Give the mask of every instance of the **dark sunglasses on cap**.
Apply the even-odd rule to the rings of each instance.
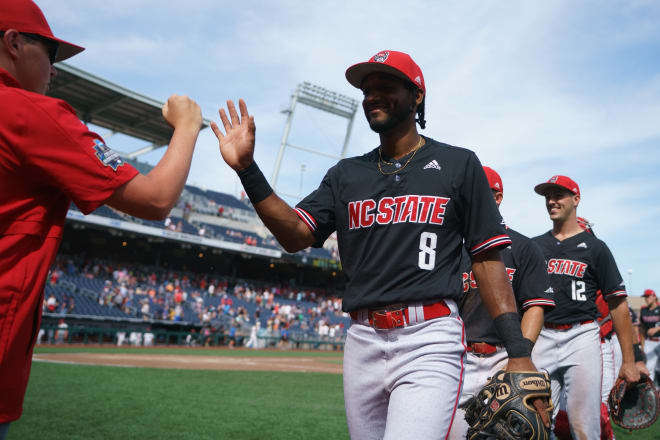
[[[55,63],[57,58],[59,47],[58,43],[50,39],[37,34],[29,33],[19,33],[29,39],[33,41],[37,41],[43,43],[47,50],[49,58],[51,64]],[[0,38],[4,35],[5,31],[0,31]]]

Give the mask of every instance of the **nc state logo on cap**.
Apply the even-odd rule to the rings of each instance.
[[[559,176],[557,175],[553,176],[551,179],[550,178],[548,182],[551,183],[556,183],[556,180],[557,182]]]
[[[384,63],[387,59],[389,56],[389,51],[385,51],[381,52],[377,53],[379,54],[374,55],[373,60],[375,62]]]

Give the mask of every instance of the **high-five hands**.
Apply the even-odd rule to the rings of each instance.
[[[239,171],[246,168],[252,164],[255,144],[255,134],[256,128],[253,116],[249,116],[247,107],[244,101],[239,99],[240,119],[232,100],[228,100],[227,105],[229,113],[229,119],[223,108],[219,110],[220,119],[224,127],[225,135],[214,121],[211,124],[211,128],[219,142],[221,155],[227,164],[236,171]]]

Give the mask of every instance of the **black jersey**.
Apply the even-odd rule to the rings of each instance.
[[[605,300],[615,296],[627,297],[624,283],[611,252],[605,243],[586,231],[561,241],[557,240],[550,231],[533,239],[540,247],[546,259],[548,272],[556,303],[556,307],[548,312],[544,317],[547,322],[563,324],[570,324],[592,319],[596,320],[600,315],[596,305],[597,290],[601,290]]]
[[[640,322],[643,332],[643,336],[647,338],[649,337],[647,333],[649,329],[654,328],[660,325],[660,305],[659,305],[652,309],[646,306],[642,306],[640,310]],[[658,338],[658,335],[655,335],[654,338]]]
[[[472,151],[444,144],[425,138],[427,143],[415,153],[397,160],[385,157],[381,167],[385,173],[401,169],[399,173],[388,175],[380,173],[378,148],[362,156],[342,160],[329,170],[318,188],[297,205],[296,212],[312,231],[316,239],[314,246],[320,247],[330,234],[336,230],[340,257],[347,282],[342,309],[348,312],[367,307],[377,307],[395,303],[423,301],[446,298],[458,300],[462,291],[460,265],[463,242],[472,255],[494,247],[510,244],[480,162]]]
[[[527,307],[538,306],[554,307],[555,303],[552,296],[544,258],[540,249],[531,239],[507,227],[507,233],[512,241],[511,245],[501,250],[500,254],[515,295],[518,309],[522,313]],[[471,270],[471,262],[469,258],[465,258],[463,269],[463,296],[460,303],[459,311],[466,327],[466,338],[468,342],[486,342],[492,344],[501,344],[502,342],[497,333],[492,319],[481,299],[475,279]]]

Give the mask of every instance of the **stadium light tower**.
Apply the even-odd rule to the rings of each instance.
[[[287,147],[338,160],[345,157],[355,115],[359,105],[358,101],[349,97],[312,84],[307,81],[299,84],[291,97],[290,108],[282,112],[288,114],[279,150],[271,179],[271,185],[276,190],[282,160]],[[303,104],[325,112],[330,113],[348,119],[348,124],[340,156],[320,151],[316,149],[289,144],[288,140],[295,111],[297,104]],[[279,192],[283,195],[299,199],[299,196]]]

